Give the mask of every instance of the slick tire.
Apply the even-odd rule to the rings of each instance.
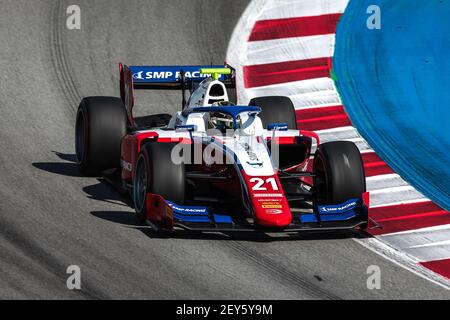
[[[361,198],[362,194],[366,191],[366,187],[364,167],[360,153],[357,147],[353,142],[343,141],[337,141],[333,142],[329,142],[319,145],[318,149],[315,155],[313,167],[314,175],[314,182],[315,200],[318,205],[328,205],[339,204],[353,198]]]
[[[84,174],[90,176],[94,176],[99,175],[101,171],[114,168],[120,168],[121,139],[127,134],[127,117],[125,108],[122,102],[119,98],[111,97],[87,97],[82,100],[77,111],[75,130],[75,145],[77,161],[79,167]]]
[[[172,151],[176,143],[155,143],[146,143],[142,148],[137,161],[134,174],[133,191],[133,198],[137,220],[142,223],[147,219],[146,194],[151,193],[161,195],[164,199],[183,206],[185,198],[185,164],[176,164],[172,161],[171,156]]]

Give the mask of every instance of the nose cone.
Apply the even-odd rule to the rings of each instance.
[[[283,213],[275,214],[264,214],[256,215],[255,220],[256,224],[259,226],[265,227],[280,228],[284,228],[288,226],[292,221],[292,215],[289,209],[285,210],[283,210]]]
[[[289,226],[292,221],[292,214],[287,200],[277,175],[256,177],[257,176],[248,176],[243,172],[244,179],[247,185],[249,196],[253,209],[253,213],[256,225],[268,228],[283,228]]]

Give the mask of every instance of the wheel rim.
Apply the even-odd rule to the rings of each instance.
[[[81,110],[78,114],[76,124],[76,133],[75,138],[76,154],[78,163],[80,163],[83,161],[85,153],[85,128],[83,116]]]
[[[140,158],[137,165],[136,174],[134,182],[134,198],[136,209],[137,211],[142,212],[144,208],[147,191],[147,171],[146,166],[144,161]]]

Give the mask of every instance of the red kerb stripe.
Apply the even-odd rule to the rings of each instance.
[[[277,39],[284,38],[299,37],[332,34],[336,33],[336,27],[341,15],[339,12],[335,14],[330,14],[317,16],[301,17],[287,18],[281,19],[261,20],[256,22],[249,37],[249,41],[256,41]]]
[[[439,207],[430,201],[425,201],[425,202],[402,204],[390,206],[371,208],[369,211],[370,217],[379,223],[384,229],[372,229],[368,232],[373,235],[378,235],[411,230],[441,225],[446,224],[450,224],[450,213],[447,211]]]
[[[329,107],[324,107],[304,109],[296,110],[297,125],[299,129],[304,130],[308,130],[312,131],[319,130],[323,130],[333,128],[346,126],[350,126],[351,124],[350,120],[344,110],[343,106],[333,106]]]
[[[244,66],[243,70],[244,80],[244,86],[247,88],[257,87],[288,82],[298,81],[324,77],[330,77],[330,59],[325,57],[326,58],[319,58],[303,60],[290,61],[256,65]]]
[[[365,170],[366,177],[368,177],[385,174],[390,174],[395,172],[382,160],[381,160],[377,154],[373,152],[369,152],[367,153],[363,153],[362,156],[363,161]]]
[[[425,267],[449,279],[450,279],[450,259],[445,259],[443,260],[438,260],[426,262],[421,262],[420,264]]]

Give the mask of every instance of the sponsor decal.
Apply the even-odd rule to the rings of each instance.
[[[271,198],[265,198],[261,199],[257,199],[258,202],[274,202],[279,203],[279,200],[281,199]]]
[[[262,205],[262,208],[265,209],[281,209],[282,207],[282,205],[280,204],[276,205]]]
[[[243,147],[247,154],[249,158],[250,162],[248,162],[249,164],[254,165],[262,165],[262,164],[259,160],[256,153],[252,151],[252,150],[249,144],[244,142]]]
[[[354,209],[359,205],[359,201],[354,199],[353,199],[339,205],[319,206],[318,207],[319,212],[324,214],[331,213],[341,213],[349,211]]]
[[[266,213],[271,214],[280,214],[284,211],[277,209],[268,209],[267,208]]]
[[[278,186],[276,182],[275,178],[271,177],[265,180],[261,178],[256,177],[249,179],[250,183],[255,184],[251,187],[253,191],[270,191],[267,186],[270,185],[272,190],[274,191],[278,191]]]
[[[179,66],[175,67],[171,66],[130,66],[130,69],[133,74],[133,80],[138,83],[140,82],[149,83],[176,82],[181,76],[181,72],[183,71],[186,79],[197,80],[202,80],[213,75],[210,74],[201,74],[200,69],[204,67],[200,66]],[[224,81],[224,77],[222,74],[219,79]]]
[[[126,161],[122,159],[121,160],[121,167],[125,170],[131,172],[133,171],[132,163]]]
[[[272,194],[262,193],[258,193],[253,195],[255,197],[263,197],[267,198],[272,197],[283,197],[283,194]]]
[[[171,71],[151,71],[143,72],[145,71],[140,71],[138,72],[133,74],[133,79],[136,80],[150,80],[155,79],[160,80],[179,79],[180,77],[180,71],[175,72],[175,73]],[[206,74],[202,74],[198,71],[191,72],[187,71],[184,76],[188,79],[195,79],[206,78],[210,76],[211,75]]]
[[[270,123],[267,125],[267,129],[270,131],[275,130],[283,131],[287,131],[288,129],[288,124],[286,123]]]
[[[280,209],[282,208],[282,204],[280,202],[276,201],[264,201],[266,202],[262,202],[261,205],[263,209]]]
[[[169,203],[170,207],[177,212],[183,214],[193,214],[191,215],[200,214],[206,214],[208,213],[207,208],[203,207],[183,207],[175,205],[176,204]]]
[[[247,164],[253,167],[254,168],[261,168],[263,165],[262,161],[261,163],[254,163],[247,161]]]

